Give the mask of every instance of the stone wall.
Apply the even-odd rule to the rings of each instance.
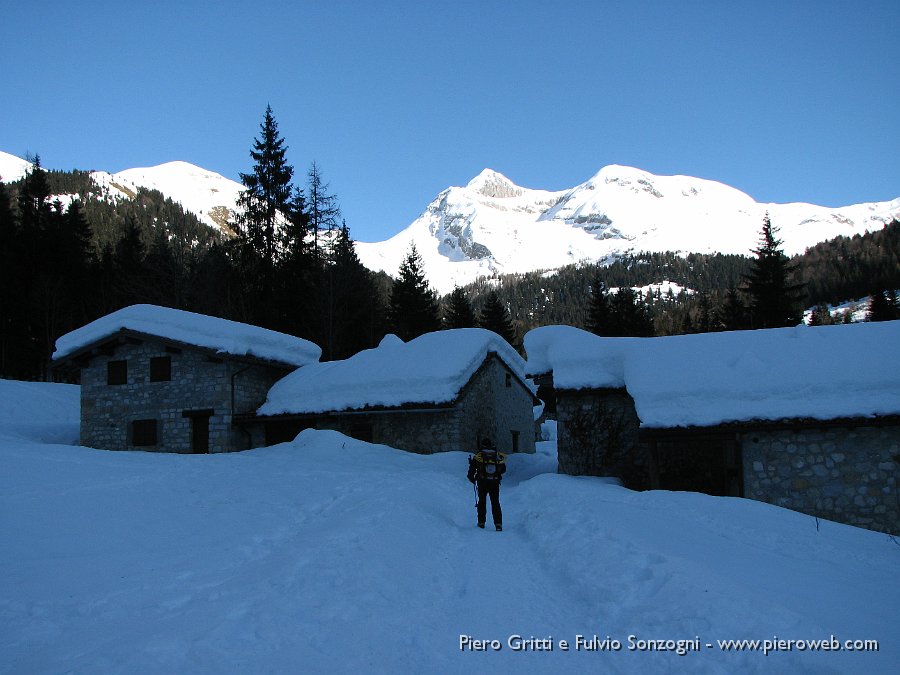
[[[464,389],[458,405],[456,416],[460,439],[457,449],[475,451],[480,440],[489,436],[500,452],[510,454],[513,450],[513,435],[517,436],[518,452],[535,453],[535,438],[532,395],[499,358],[491,355]]]
[[[622,388],[584,391],[561,390],[556,392],[559,472],[574,475],[614,476],[620,478],[627,487],[640,490],[648,487],[648,453],[638,440],[639,422],[632,397]]]
[[[819,517],[895,534],[900,533],[900,463],[900,426],[872,427],[860,426],[855,428],[825,427],[819,429],[754,432],[741,435],[740,439],[743,455],[745,487],[745,496]]]
[[[137,450],[192,453],[193,425],[192,411],[213,411],[208,418],[209,452],[221,452],[250,448],[250,438],[232,426],[232,375],[235,383],[234,401],[250,410],[261,405],[272,382],[287,371],[230,361],[186,348],[170,348],[161,340],[133,340],[114,348],[110,354],[94,356],[81,372],[81,443],[86,446],[114,450]],[[134,420],[156,420],[157,443],[153,445],[135,445],[132,432]],[[154,357],[169,357],[171,361],[171,380],[158,382],[150,382],[150,360]],[[108,361],[127,361],[127,380],[125,384],[110,385],[106,382]]]
[[[459,426],[455,422],[454,410],[449,409],[390,411],[375,413],[337,415],[319,418],[316,428],[335,430],[349,436],[421,454],[428,454],[460,448]]]

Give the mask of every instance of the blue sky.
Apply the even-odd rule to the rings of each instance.
[[[0,25],[0,149],[17,155],[40,153],[45,167],[119,170],[181,159],[233,178],[251,169],[249,151],[268,103],[272,106],[300,182],[314,160],[338,197],[353,237],[366,242],[387,238],[407,226],[444,187],[464,184],[488,166],[526,187],[556,190],[578,185],[607,164],[626,164],[660,174],[685,174],[722,181],[766,202],[806,201],[832,206],[900,198],[900,65],[896,41],[900,2],[760,2],[543,2],[490,0],[445,2],[195,2],[119,2],[7,2]]]

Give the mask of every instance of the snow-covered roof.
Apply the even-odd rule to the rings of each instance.
[[[732,422],[802,418],[825,419],[900,414],[900,359],[896,359],[900,336],[900,321],[715,333],[653,338],[602,338],[569,326],[551,326],[534,329],[525,335],[529,374],[553,373],[554,386],[559,389],[626,388],[632,397],[643,428],[662,428],[715,425]]]
[[[120,309],[62,336],[57,340],[53,360],[60,361],[121,331],[128,331],[157,337],[238,357],[249,357],[298,367],[317,362],[322,350],[312,342],[274,331],[247,324],[180,310],[145,304],[139,304]]]
[[[452,402],[491,352],[496,354],[525,385],[525,362],[513,348],[498,335],[485,329],[468,328],[440,331],[426,334],[405,343],[394,335],[386,336],[378,347],[360,352],[345,360],[314,364],[289,374],[271,388],[266,403],[257,411],[262,415],[296,414],[363,409],[369,407],[397,407],[410,404],[439,404]]]

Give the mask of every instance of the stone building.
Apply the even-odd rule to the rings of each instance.
[[[655,338],[601,338],[568,326],[538,328],[525,336],[529,373],[552,395],[558,422],[559,471],[570,474],[616,476],[633,489],[687,490],[756,499],[820,517],[891,533],[900,533],[900,361],[891,356],[900,340],[900,321],[880,323],[749,331]]]
[[[251,412],[261,405],[271,385],[296,368],[319,361],[320,348],[307,341],[254,326],[198,314],[150,305],[136,305],[119,310],[59,338],[52,362],[57,371],[79,371],[81,388],[81,445],[112,450],[139,450],[190,453],[225,452],[251,448],[250,434],[232,423],[236,414]]]
[[[459,329],[429,333],[406,343],[389,334],[377,348],[363,351],[346,360],[312,365],[292,373],[275,385],[257,415],[242,417],[241,422],[253,433],[255,445],[266,445],[291,439],[304,428],[332,429],[358,439],[425,454],[450,450],[474,450],[485,436],[493,440],[501,452],[535,452],[534,407],[538,402],[524,375],[524,361],[501,337],[484,329]]]

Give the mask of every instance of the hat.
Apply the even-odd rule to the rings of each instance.
[[[480,445],[480,450],[495,450],[494,445],[490,438],[485,437],[481,440]]]

